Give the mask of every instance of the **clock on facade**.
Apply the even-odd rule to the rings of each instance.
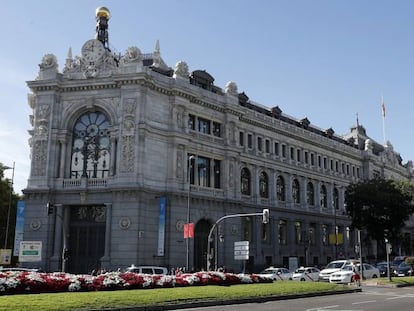
[[[86,62],[91,63],[98,61],[104,56],[105,52],[105,48],[102,42],[96,39],[92,39],[85,42],[81,50],[81,53],[83,58]]]

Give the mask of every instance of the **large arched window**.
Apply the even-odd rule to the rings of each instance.
[[[294,179],[292,185],[292,194],[293,202],[297,204],[299,204],[301,200],[300,199],[300,188],[299,181],[296,179]]]
[[[314,206],[314,187],[312,183],[310,181],[307,185],[307,204],[310,206]]]
[[[285,200],[285,182],[282,176],[277,177],[276,186],[277,200],[280,202],[284,202]]]
[[[74,126],[73,133],[71,168],[71,178],[79,178],[83,177],[92,178],[104,178],[109,176],[110,149],[109,130],[110,124],[108,119],[102,112],[88,112],[79,117]]]
[[[259,187],[260,197],[267,198],[268,198],[269,191],[268,190],[268,176],[265,172],[261,172],[259,178]]]
[[[322,208],[327,208],[327,191],[325,185],[321,185],[320,192],[320,203]]]
[[[250,172],[247,168],[243,168],[241,171],[241,193],[244,195],[250,195],[251,191],[251,186],[250,188],[251,180],[251,176]]]

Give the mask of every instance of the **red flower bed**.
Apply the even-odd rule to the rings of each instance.
[[[185,273],[177,276],[169,275],[158,275],[140,274],[129,272],[108,272],[97,276],[85,275],[77,275],[59,272],[55,273],[48,273],[32,272],[9,271],[5,272],[0,272],[0,295],[10,294],[33,293],[63,292],[70,291],[87,291],[110,290],[132,289],[161,288],[191,286],[216,285],[227,285],[257,283],[266,283],[273,281],[253,274],[247,275],[242,275],[229,273],[215,272],[207,272]]]

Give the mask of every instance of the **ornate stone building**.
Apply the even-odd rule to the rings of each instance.
[[[259,213],[264,209],[270,209],[270,222],[263,225],[261,217],[235,217],[219,223],[213,237],[211,256],[216,265],[239,271],[243,262],[234,259],[234,241],[249,241],[248,269],[256,270],[268,265],[288,265],[290,257],[297,258],[299,264],[324,264],[334,257],[354,257],[355,234],[350,229],[344,206],[344,191],[349,183],[378,175],[400,179],[413,179],[412,161],[404,164],[390,144],[383,146],[370,139],[361,125],[353,126],[349,134],[340,137],[331,129],[320,129],[307,119],[298,120],[283,113],[279,107],[267,108],[253,101],[243,92],[238,91],[236,83],[230,82],[223,88],[214,85],[214,79],[207,71],[197,70],[190,72],[186,63],[180,60],[172,70],[162,59],[158,42],[153,53],[144,54],[135,46],[128,48],[123,55],[115,55],[108,47],[108,10],[100,7],[97,11],[97,37],[84,43],[80,55],[73,58],[70,49],[63,70],[59,72],[56,56],[49,54],[43,57],[37,79],[27,83],[30,89],[29,103],[34,112],[31,118],[31,170],[25,195],[26,206],[24,240],[41,241],[43,246],[41,267],[53,271],[62,269],[72,272],[87,272],[98,268],[113,269],[146,264],[171,267],[186,266],[190,269],[205,269],[207,257],[207,237],[212,226],[221,216],[234,214]],[[194,238],[184,239],[183,229],[188,220],[194,224]],[[375,247],[367,246],[366,253],[376,253]]]

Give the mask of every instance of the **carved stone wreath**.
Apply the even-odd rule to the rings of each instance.
[[[35,220],[32,220],[30,224],[30,228],[35,231],[40,229],[41,225],[41,224],[40,220],[37,219],[33,219]]]
[[[127,230],[130,226],[131,222],[129,218],[121,218],[119,222],[119,227],[123,230]]]

